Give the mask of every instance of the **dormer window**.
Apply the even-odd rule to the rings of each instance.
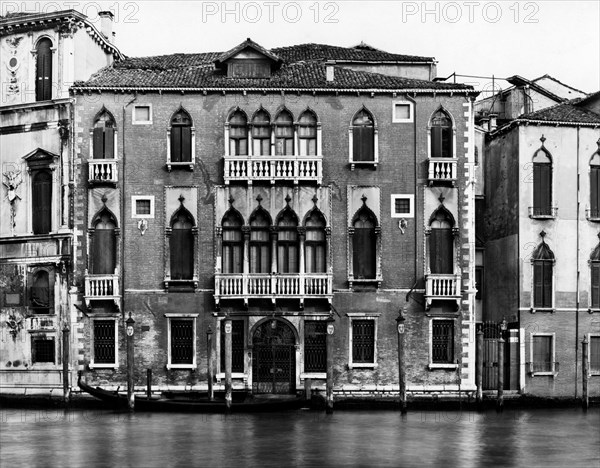
[[[219,69],[230,78],[270,78],[273,71],[277,69],[283,61],[278,57],[248,38],[248,39],[232,49],[218,57],[214,62],[216,68]]]
[[[269,62],[262,60],[254,60],[244,59],[242,60],[232,60],[228,65],[228,77],[235,78],[269,78],[271,74],[271,66]]]

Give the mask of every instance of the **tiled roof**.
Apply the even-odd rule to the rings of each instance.
[[[575,105],[582,100],[578,98],[570,101],[527,114],[522,115],[516,119],[517,121],[548,122],[557,123],[600,124],[600,115],[587,109]]]
[[[284,65],[269,78],[230,78],[215,70],[212,63],[203,62],[208,55],[196,54],[188,61],[189,56],[176,55],[139,59],[128,59],[112,67],[106,67],[95,74],[85,83],[76,83],[74,88],[109,89],[119,88],[134,89],[286,89],[294,90],[298,89],[375,90],[383,89],[442,90],[453,90],[472,93],[473,88],[467,85],[419,80],[352,70],[335,66],[335,77],[333,81],[326,81],[326,65],[321,62],[301,62]]]
[[[366,48],[360,46],[349,48],[322,44],[308,43],[297,45],[271,49],[271,52],[277,55],[288,63],[300,61],[319,60],[356,61],[387,62],[433,62],[435,58],[390,53],[372,48]]]

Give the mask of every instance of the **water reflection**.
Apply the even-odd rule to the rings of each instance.
[[[0,410],[0,461],[3,466],[27,465],[40,466],[216,466],[445,466],[475,467],[485,464],[492,466],[599,466],[600,409],[593,409],[586,414],[578,409],[490,412],[411,412],[404,418],[397,412],[337,412],[331,416],[314,412],[248,415],[130,414],[95,411],[39,411]]]

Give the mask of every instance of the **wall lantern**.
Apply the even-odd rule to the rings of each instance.
[[[127,320],[126,321],[126,333],[129,337],[133,336],[134,330],[134,326],[135,322],[131,315],[131,312],[129,312],[129,316]]]

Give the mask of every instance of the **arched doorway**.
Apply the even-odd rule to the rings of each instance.
[[[272,393],[285,394],[295,392],[296,375],[295,368],[296,359],[295,352],[295,336],[291,327],[286,323],[280,320],[272,319],[259,324],[254,332],[252,340],[253,345],[252,364],[253,393]]]

